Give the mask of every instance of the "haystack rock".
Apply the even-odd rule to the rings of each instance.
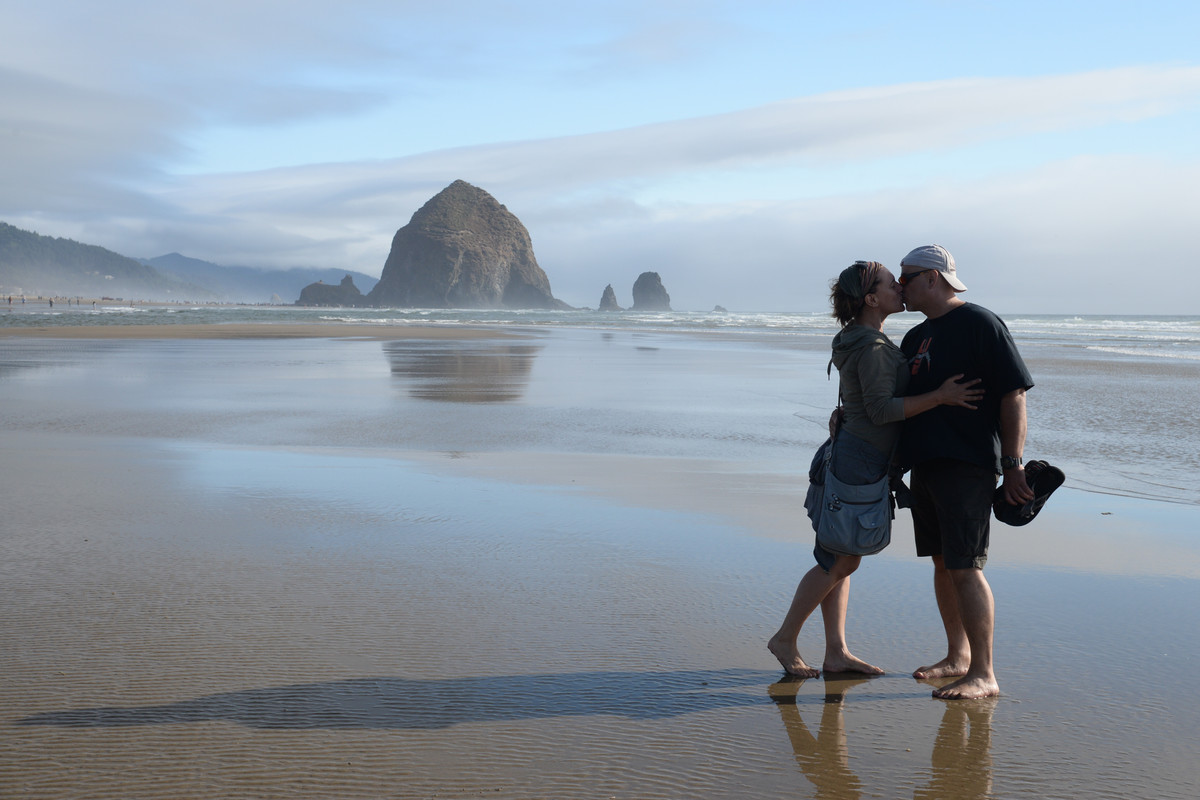
[[[397,231],[380,279],[367,297],[372,306],[442,308],[570,309],[552,296],[549,279],[536,262],[529,234],[522,223],[486,191],[458,179],[419,209],[407,225]]]
[[[670,298],[662,283],[659,275],[654,272],[646,272],[639,275],[635,283],[632,291],[633,299],[632,311],[670,311]]]
[[[611,283],[605,287],[599,306],[599,311],[620,311],[624,310],[618,304]]]
[[[296,306],[360,307],[366,304],[366,298],[355,285],[351,276],[347,274],[338,286],[318,281],[303,288]]]

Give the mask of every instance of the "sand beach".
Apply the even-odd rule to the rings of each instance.
[[[882,678],[787,680],[765,647],[811,557],[812,534],[801,507],[806,471],[837,389],[825,380],[826,349],[819,339],[564,327],[296,324],[0,326],[0,797],[27,798],[1033,798],[1194,798],[1200,781],[1200,690],[1189,669],[1200,654],[1200,506],[1194,498],[1195,436],[1186,413],[1200,379],[1195,362],[1105,361],[1058,345],[1025,350],[1038,386],[1030,393],[1030,451],[1063,464],[1069,480],[1031,526],[995,526],[988,575],[996,594],[998,699],[943,702],[909,674],[942,647],[929,565],[915,558],[907,515],[899,515],[893,545],[855,573],[849,629],[856,652],[888,670]],[[1123,435],[1112,459],[1090,443],[1109,426]],[[802,650],[820,652],[819,629],[802,635]]]

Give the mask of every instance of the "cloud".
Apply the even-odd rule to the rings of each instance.
[[[1081,143],[1064,157],[1028,144],[1066,131],[1085,144],[1092,131],[1194,112],[1200,98],[1200,67],[1142,66],[1045,77],[947,80],[817,94],[731,112],[580,135],[460,147],[379,160],[318,164],[221,175],[169,175],[166,165],[185,151],[186,130],[197,121],[185,107],[129,94],[90,91],[73,84],[8,70],[0,74],[0,90],[20,101],[0,107],[0,218],[19,226],[94,242],[133,256],[176,251],[226,264],[339,266],[378,274],[395,230],[432,195],[459,177],[487,189],[525,222],[559,296],[574,304],[594,305],[607,282],[619,290],[645,269],[659,270],[680,307],[822,308],[821,284],[830,268],[865,256],[891,262],[915,243],[939,240],[980,273],[980,291],[1019,310],[1077,292],[1079,278],[1097,265],[1147,255],[1158,261],[1181,261],[1192,224],[1184,211],[1196,206],[1197,164],[1090,151]],[[283,118],[308,104],[318,113],[352,113],[376,101],[369,91],[319,91],[280,97],[259,112],[264,120]],[[959,177],[951,166],[982,148],[1004,148],[1006,157]],[[1126,301],[1162,302],[1151,291],[1131,290]],[[847,189],[834,189],[847,170],[862,176]],[[223,106],[230,116],[245,115],[242,98]]]
[[[780,102],[736,112],[585,135],[458,148],[366,163],[310,166],[239,175],[196,178],[196,192],[205,197],[233,196],[242,204],[247,197],[277,195],[283,186],[290,197],[373,195],[392,187],[430,186],[458,176],[515,195],[588,194],[598,186],[644,185],[673,176],[783,163],[818,168],[846,162],[862,163],[915,153],[955,151],[982,142],[1141,120],[1200,105],[1200,68],[1131,68],[1049,78],[957,80],[835,93]]]
[[[1118,156],[1078,158],[991,178],[746,207],[741,205],[665,210],[617,226],[567,232],[556,227],[537,241],[539,258],[554,280],[555,293],[577,302],[595,306],[605,283],[612,282],[620,300],[625,300],[639,271],[659,271],[677,309],[707,310],[717,303],[736,310],[823,310],[829,280],[855,259],[879,259],[894,269],[903,253],[920,244],[941,243],[953,251],[972,300],[1006,313],[1136,313],[1150,308],[1159,313],[1194,313],[1188,298],[1169,289],[1189,281],[1194,240],[1190,218],[1200,198],[1200,164],[1186,169],[1154,159]]]
[[[127,203],[140,204],[134,196],[120,192],[123,181],[155,171],[155,163],[179,155],[184,147],[168,132],[177,125],[176,116],[169,107],[125,95],[83,89],[78,86],[12,70],[0,69],[0,154],[0,207],[3,211],[95,208],[105,205],[103,198],[111,191]]]
[[[833,93],[796,99],[708,117],[652,124],[618,131],[439,152],[397,162],[400,169],[444,170],[449,163],[495,183],[514,181],[545,186],[566,186],[623,179],[645,180],[683,172],[724,169],[789,160],[821,166],[833,161],[865,161],[903,154],[962,148],[983,141],[1135,121],[1200,105],[1200,68],[1150,68],[1140,67],[1047,78],[957,80]]]

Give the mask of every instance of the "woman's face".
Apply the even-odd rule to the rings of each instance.
[[[904,310],[902,290],[892,273],[886,268],[882,268],[879,273],[880,277],[872,293],[876,296],[881,311],[886,315],[900,312]]]

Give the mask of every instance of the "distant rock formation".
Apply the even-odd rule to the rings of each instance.
[[[486,191],[458,179],[415,212],[408,224],[397,231],[380,280],[367,296],[370,305],[387,307],[456,308],[564,309],[571,308],[552,296],[549,279],[536,262],[529,234],[522,223]]]
[[[311,267],[296,267],[284,269],[269,269],[239,266],[224,266],[172,252],[168,254],[141,260],[166,276],[202,287],[218,301],[256,304],[271,296],[271,304],[283,304],[283,300],[276,301],[273,296],[277,295],[281,298],[297,298],[305,285],[320,282],[334,286],[348,273],[362,293],[369,292],[377,282],[377,278],[353,270]]]
[[[351,307],[360,307],[366,305],[366,298],[355,285],[351,276],[347,274],[337,286],[319,281],[303,288],[299,299],[295,305],[302,306]]]
[[[659,274],[651,271],[640,274],[632,289],[633,305],[631,309],[635,311],[670,311],[670,298],[662,283]]]
[[[713,308],[713,313],[727,313],[727,309],[719,304]]]
[[[603,311],[620,311],[624,310],[618,304],[611,284],[606,286],[602,296],[598,310]]]

